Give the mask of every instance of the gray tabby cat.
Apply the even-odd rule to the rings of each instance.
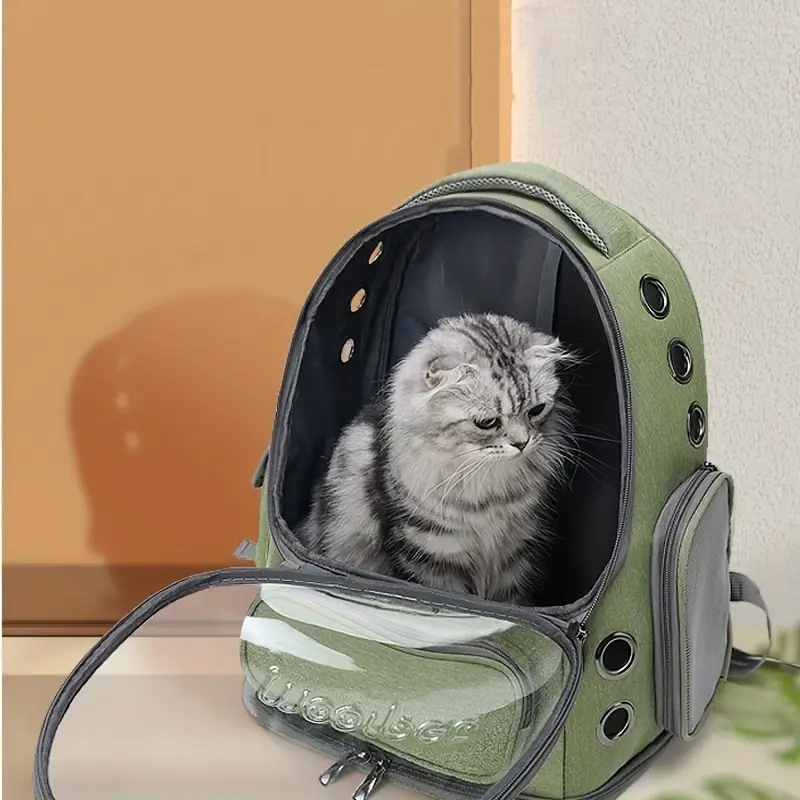
[[[502,602],[524,603],[542,582],[541,546],[552,536],[546,518],[548,494],[553,481],[564,475],[572,426],[558,367],[575,359],[558,340],[508,317],[489,314],[445,318],[396,366],[381,398],[366,408],[342,431],[324,477],[315,488],[311,511],[297,532],[307,548],[344,564],[458,593],[467,593]]]

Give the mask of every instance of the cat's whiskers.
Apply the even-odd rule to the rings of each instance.
[[[412,501],[417,499],[418,491],[422,485],[428,482],[428,474],[425,470],[417,469],[414,472],[415,478],[413,483],[406,480],[404,488],[406,499]],[[448,481],[458,474],[459,470],[468,466],[472,461],[465,462],[464,464],[458,465],[454,473],[449,473],[438,483],[434,486],[419,500],[415,510],[418,510],[424,500]],[[485,447],[481,446],[451,455],[445,458],[442,463],[445,464],[457,459],[462,459],[471,454],[485,450]]]
[[[471,461],[466,461],[459,465],[454,472],[449,474],[441,481],[429,489],[419,500],[414,510],[414,512],[418,511],[425,500],[437,490],[452,480],[458,478],[461,473],[466,471],[475,463]]]
[[[577,439],[595,441],[613,443],[619,444],[622,441],[618,438],[600,436],[577,432],[573,432],[571,435],[572,438]]]
[[[488,456],[474,464],[472,469],[465,473],[454,483],[445,490],[440,499],[439,508],[440,515],[444,520],[448,516],[445,510],[445,504],[448,494],[460,484],[463,490],[470,479],[479,473],[482,467],[486,466],[491,460]]]
[[[466,485],[470,478],[474,476],[484,465],[488,464],[491,459],[487,456],[482,459],[473,463],[471,462],[472,470],[464,471],[457,480],[446,488],[440,499],[440,503],[443,511],[444,503],[449,493],[460,484]]]

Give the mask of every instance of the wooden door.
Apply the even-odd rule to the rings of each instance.
[[[4,631],[8,632],[88,632],[105,627],[146,596],[175,577],[232,563],[234,546],[257,533],[257,494],[249,479],[267,442],[286,350],[301,304],[316,277],[339,246],[360,227],[443,174],[508,157],[509,77],[507,0],[357,0],[290,2],[284,0],[7,0],[4,5]]]

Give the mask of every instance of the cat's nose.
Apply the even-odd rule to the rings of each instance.
[[[509,441],[512,446],[517,448],[520,452],[524,450],[530,440],[529,437],[523,440],[519,440]]]

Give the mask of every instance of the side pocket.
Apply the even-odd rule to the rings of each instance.
[[[658,519],[654,539],[652,571],[653,612],[654,616],[657,718],[665,730],[684,739],[691,739],[708,713],[721,679],[727,671],[730,649],[730,588],[729,567],[733,482],[731,477],[707,463],[690,476],[670,497]]]

